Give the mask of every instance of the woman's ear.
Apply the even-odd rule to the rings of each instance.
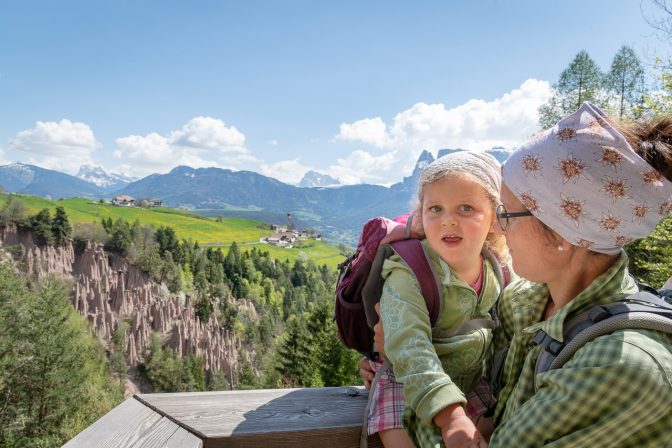
[[[492,221],[489,229],[489,233],[497,234],[499,233],[503,233],[500,227],[495,213],[493,211],[492,217]]]
[[[556,241],[558,241],[557,248],[558,252],[568,251],[572,249],[572,245],[567,241],[556,233],[554,232],[556,236]]]

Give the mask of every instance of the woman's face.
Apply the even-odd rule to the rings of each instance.
[[[509,218],[508,225],[504,233],[512,260],[513,270],[519,275],[531,281],[548,283],[563,265],[566,261],[563,252],[558,251],[558,246],[552,244],[551,238],[542,227],[540,222],[533,216]],[[501,200],[508,213],[527,211],[523,205],[509,189],[506,185],[502,183]],[[498,225],[494,226],[499,229]]]

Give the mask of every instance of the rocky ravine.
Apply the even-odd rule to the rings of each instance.
[[[20,244],[24,246],[24,262],[28,273],[39,278],[54,275],[73,280],[72,303],[79,313],[91,322],[93,331],[107,346],[120,322],[126,321],[130,323],[125,339],[127,350],[127,362],[132,369],[142,362],[149,348],[151,331],[159,332],[168,346],[181,356],[192,353],[204,357],[207,374],[224,372],[229,379],[239,367],[240,339],[222,327],[215,317],[204,323],[197,318],[189,296],[170,294],[166,288],[152,281],[138,268],[119,255],[106,252],[100,245],[88,241],[81,253],[76,253],[71,243],[63,247],[39,247],[35,245],[29,232],[18,231],[14,225],[3,229],[0,235],[0,245],[4,247]],[[252,303],[242,299],[236,301],[236,305],[255,317],[256,312]],[[242,350],[246,362],[250,362],[255,355],[254,351]]]

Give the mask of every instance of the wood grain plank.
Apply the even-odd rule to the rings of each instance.
[[[168,415],[204,439],[204,447],[219,446],[293,446],[318,444],[323,447],[358,446],[364,410],[368,394],[363,388],[338,387],[334,388],[288,389],[140,395],[136,397],[164,415]],[[377,446],[377,436],[371,440],[371,446]]]
[[[138,440],[156,423],[163,417],[134,398],[129,398],[95,422],[64,445],[63,448],[85,448],[98,447],[105,448],[128,447],[133,445]]]
[[[198,448],[202,447],[202,440],[182,428],[169,419],[164,417],[147,431],[144,436],[133,444],[131,448],[166,448],[170,446],[185,448]]]
[[[164,446],[166,448],[181,448],[185,447],[194,448],[203,448],[204,444],[202,440],[183,428],[179,428],[167,442]]]

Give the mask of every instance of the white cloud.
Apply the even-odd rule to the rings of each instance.
[[[280,180],[282,182],[292,184],[298,184],[301,180],[306,172],[312,168],[304,165],[299,162],[299,158],[281,161],[273,164],[260,164],[260,172],[266,176]]]
[[[550,98],[551,88],[548,82],[528,78],[520,87],[490,101],[475,99],[453,108],[448,108],[443,104],[417,103],[410,108],[397,114],[389,126],[384,123],[380,117],[360,120],[350,124],[342,123],[337,139],[359,142],[386,150],[385,154],[375,156],[359,149],[329,168],[329,174],[340,177],[343,182],[358,179],[364,181],[388,184],[399,181],[403,175],[409,175],[421,150],[429,150],[435,154],[440,148],[459,148],[471,150],[484,150],[497,146],[512,148],[520,144],[528,137],[538,130],[538,108]]]
[[[169,139],[172,145],[188,147],[203,150],[213,150],[223,152],[234,152],[247,153],[248,151],[244,146],[245,140],[245,136],[233,126],[227,126],[223,121],[209,117],[204,117],[200,116],[192,119],[179,130],[171,132]]]
[[[369,119],[362,119],[351,124],[343,123],[340,126],[340,131],[337,137],[344,140],[359,141],[378,147],[385,147],[389,142],[389,137],[386,132],[386,125],[380,117]]]
[[[272,139],[273,140],[268,140],[267,143],[273,146],[277,146],[279,144],[278,140]]]
[[[394,150],[379,156],[375,156],[365,151],[357,150],[352,153],[346,158],[341,158],[337,159],[337,163],[328,167],[327,171],[331,176],[339,179],[342,184],[356,184],[360,183],[387,184],[391,183],[388,178],[392,169],[398,163],[398,152]],[[401,173],[396,173],[395,181],[401,180]]]
[[[180,129],[172,131],[166,136],[154,133],[143,136],[132,135],[116,139],[117,148],[113,153],[114,158],[124,160],[115,168],[136,176],[142,176],[157,172],[166,172],[179,165],[187,165],[195,168],[206,167],[230,168],[245,162],[254,162],[258,160],[249,154],[249,150],[244,145],[246,136],[232,126],[227,126],[223,121],[209,117],[195,117]]]
[[[34,128],[21,131],[9,141],[9,149],[21,151],[31,154],[26,162],[47,168],[61,170],[72,174],[76,173],[82,164],[93,163],[92,154],[100,145],[91,129],[87,124],[79,122],[73,122],[67,119],[63,119],[59,122],[46,122],[38,121]]]

